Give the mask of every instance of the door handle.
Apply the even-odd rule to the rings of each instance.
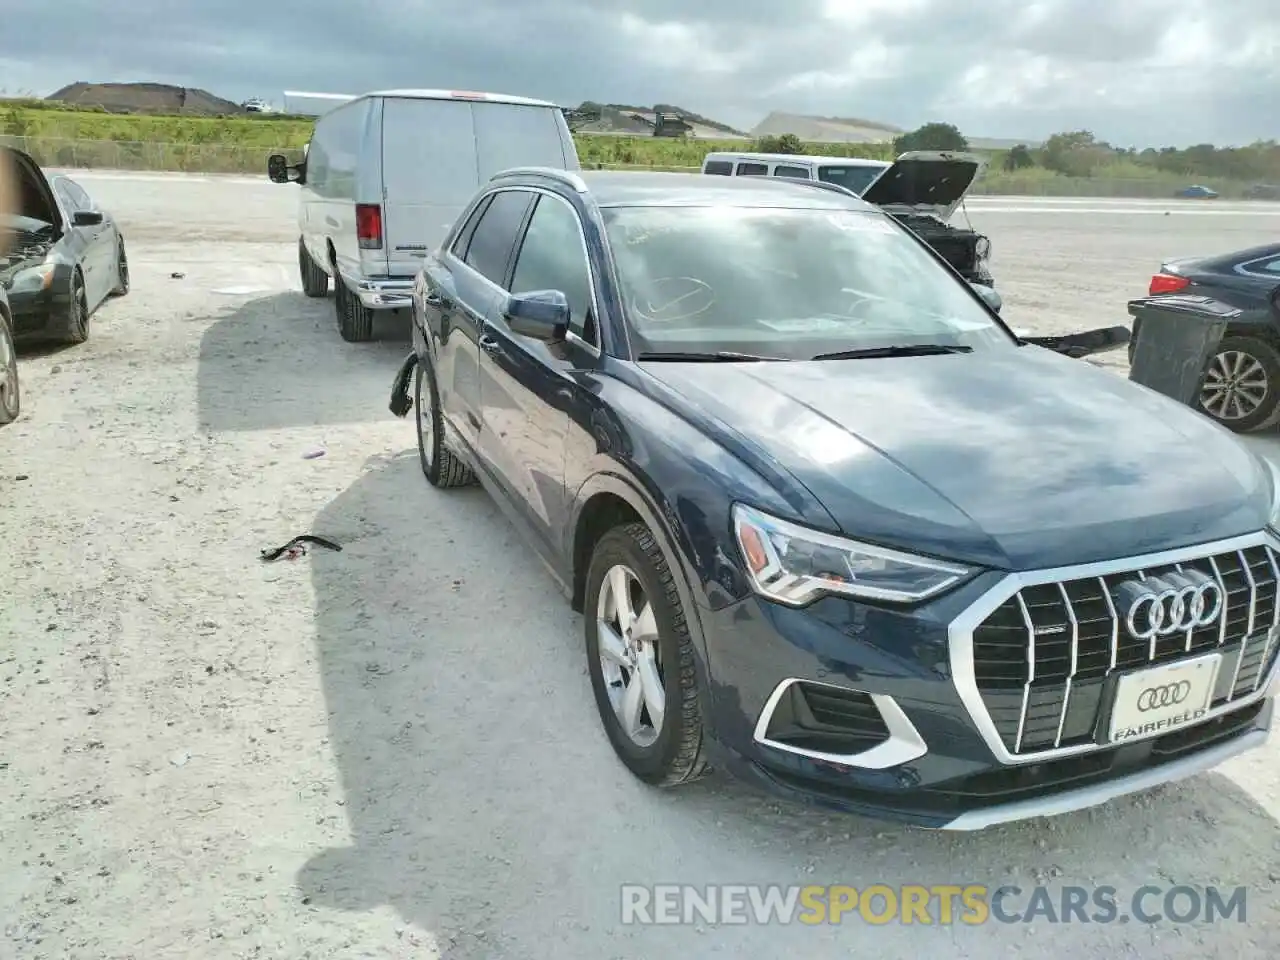
[[[478,344],[482,350],[492,355],[496,355],[502,353],[502,346],[499,341],[486,335],[481,335],[478,340]]]

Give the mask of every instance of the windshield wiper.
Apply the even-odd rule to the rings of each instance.
[[[874,358],[902,357],[970,353],[973,347],[960,345],[934,344],[913,344],[853,349],[820,354],[813,357],[812,360],[828,360]]]
[[[636,356],[636,361],[674,361],[719,362],[774,361],[784,361],[789,358],[728,351],[718,351],[716,352],[658,352],[642,353]]]

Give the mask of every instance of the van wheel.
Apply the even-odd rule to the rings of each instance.
[[[302,287],[305,295],[310,298],[322,298],[327,295],[329,280],[327,273],[316,263],[307,250],[301,237],[299,243],[299,264]]]
[[[347,286],[339,275],[335,279],[335,308],[338,327],[341,337],[348,342],[367,342],[373,338],[373,311],[363,305],[359,299]]]

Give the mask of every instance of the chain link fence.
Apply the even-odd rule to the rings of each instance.
[[[43,166],[70,168],[265,175],[268,155],[281,152],[296,160],[302,156],[300,147],[248,147],[223,144],[179,144],[144,141],[100,141],[41,137],[0,136],[0,144],[16,147],[32,155]],[[1055,178],[1041,175],[1021,176],[1001,171],[990,171],[972,187],[971,195],[1004,196],[1128,198],[1139,199],[1171,199],[1179,185],[1164,179]],[[697,172],[698,167],[585,162],[586,169],[639,170]],[[1245,184],[1221,185],[1223,198],[1241,197]]]

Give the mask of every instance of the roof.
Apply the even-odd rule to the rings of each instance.
[[[374,91],[362,95],[368,97],[381,97],[442,100],[470,99],[521,105],[559,108],[556,103],[519,96],[492,92],[428,89],[397,89]]]
[[[819,165],[866,166],[887,167],[891,165],[891,161],[883,161],[865,158],[857,158],[814,155],[778,154],[729,151],[716,151],[707,154],[707,159],[722,158],[730,158],[779,163],[802,163]]]
[[[875,208],[850,195],[807,186],[805,181],[710,176],[698,173],[635,172],[627,171],[581,171],[578,175],[586,185],[591,196],[600,207],[643,206],[725,206],[871,210]]]

